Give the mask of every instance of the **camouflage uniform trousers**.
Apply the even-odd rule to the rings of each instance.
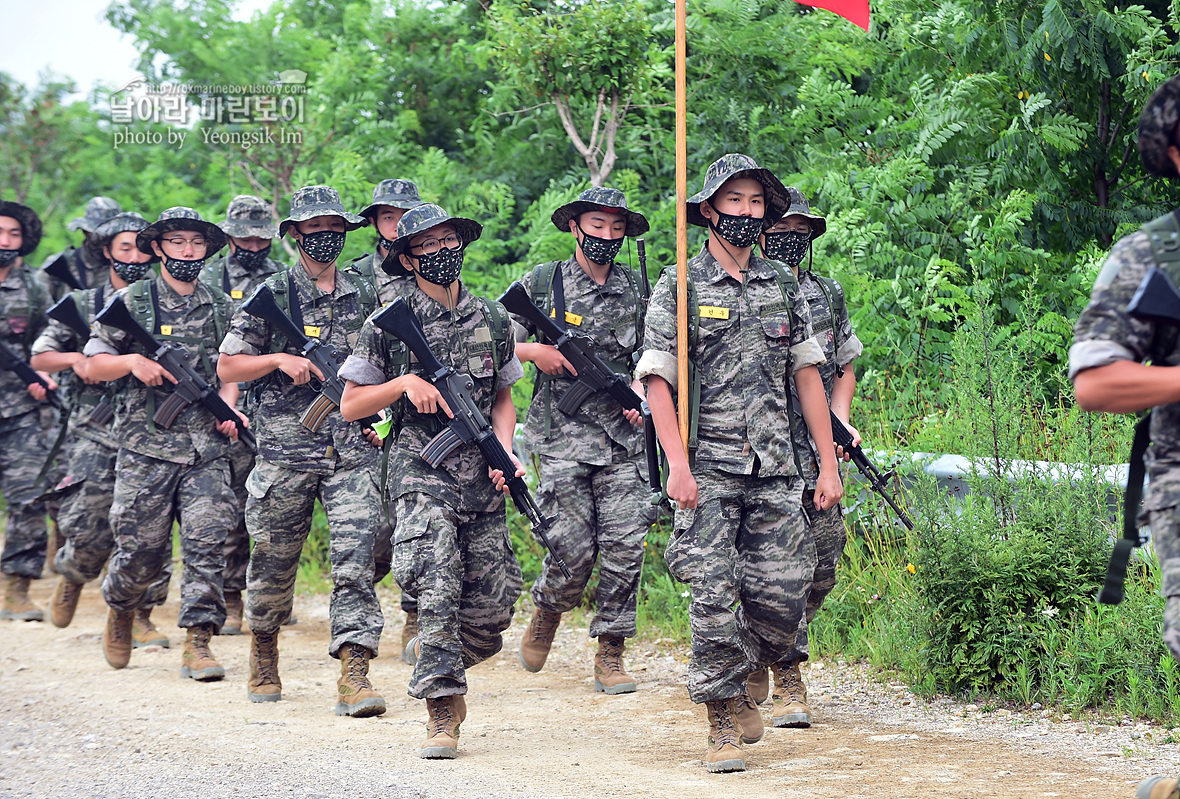
[[[331,641],[328,652],[335,658],[345,643],[361,644],[376,655],[384,620],[373,583],[375,532],[380,520],[376,467],[371,462],[354,468],[340,468],[330,475],[296,471],[259,459],[247,483],[246,523],[254,543],[249,564],[247,584],[246,618],[252,630],[275,631],[291,614],[296,574],[302,549],[310,533],[315,500],[318,496],[328,518],[330,544],[329,557],[334,585],[330,602]]]
[[[149,591],[171,559],[173,519],[179,521],[182,567],[179,627],[186,628],[210,623],[220,630],[226,615],[223,588],[225,539],[235,520],[228,458],[218,458],[191,465],[176,464],[121,448],[116,461],[116,480],[110,516],[116,546],[101,590],[108,605],[121,612],[149,605]]]
[[[250,542],[245,519],[245,510],[248,494],[246,488],[246,482],[255,462],[254,453],[242,443],[236,443],[230,448],[231,486],[236,499],[236,524],[227,537],[225,547],[226,569],[224,579],[224,590],[240,592],[246,590],[247,571],[250,555]]]
[[[808,640],[808,626],[814,619],[826,598],[836,586],[836,569],[847,541],[847,534],[843,518],[842,508],[838,505],[823,511],[817,510],[814,505],[814,489],[804,489],[802,502],[805,514],[810,520],[809,529],[815,547],[817,563],[806,605],[803,619],[799,625],[793,650],[786,660],[790,662],[809,660]]]
[[[596,599],[597,612],[589,627],[589,636],[632,637],[636,634],[637,596],[644,553],[644,542],[654,511],[637,459],[628,457],[622,447],[615,446],[611,466],[596,466],[540,455],[541,484],[537,498],[543,513],[560,517],[547,535],[572,572],[572,578],[566,579],[547,554],[540,575],[530,590],[534,605],[547,611],[565,613],[580,604],[597,560],[600,568]]]
[[[695,704],[740,696],[750,671],[779,662],[791,651],[804,611],[816,565],[815,549],[801,508],[802,482],[798,477],[755,477],[703,470],[695,475],[700,489],[697,509],[676,510],[675,528],[664,556],[672,576],[690,585],[692,597],[689,614],[693,653],[689,665],[688,692]]]
[[[398,523],[394,534],[392,574],[397,582],[418,598],[418,619],[421,650],[407,689],[410,696],[421,699],[467,693],[466,669],[496,655],[503,646],[502,632],[509,626],[524,581],[510,543],[504,508],[490,512],[461,512],[424,493],[414,492],[402,495],[395,504]]]
[[[7,505],[7,521],[3,553],[0,557],[0,572],[37,579],[41,577],[46,556],[47,532],[45,517],[46,511],[42,504],[31,502],[40,494],[44,485],[37,484],[37,477],[48,453],[48,444],[44,439],[37,409],[5,420],[0,418],[0,488]]]
[[[1161,571],[1161,592],[1166,601],[1163,624],[1163,638],[1173,658],[1180,663],[1180,507],[1168,507],[1149,512],[1152,543],[1160,563]]]
[[[114,538],[109,518],[115,485],[117,451],[91,439],[75,436],[70,444],[67,474],[77,486],[62,499],[59,525],[65,541],[55,557],[55,566],[58,574],[71,582],[82,584],[97,578],[114,549]],[[172,573],[172,560],[169,554],[157,579],[148,590],[144,605],[152,607],[165,602]]]
[[[389,503],[386,510],[387,524],[378,534],[375,552],[375,563],[374,584],[378,582],[391,572],[392,563],[393,531],[396,527],[396,503]],[[418,601],[405,587],[400,586],[400,606],[403,612],[416,614],[418,610]]]

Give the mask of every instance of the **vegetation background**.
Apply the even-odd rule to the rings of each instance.
[[[878,0],[868,35],[837,16],[784,0],[693,0],[688,21],[688,150],[690,186],[722,152],[744,151],[805,192],[830,223],[814,250],[816,268],[842,281],[865,352],[853,419],[873,447],[957,453],[980,459],[967,498],[952,497],[918,476],[907,496],[919,531],[903,536],[869,497],[850,500],[852,537],[837,590],[814,626],[817,651],[866,658],[928,691],[983,693],[999,701],[1056,703],[1173,720],[1180,714],[1180,676],[1159,640],[1158,576],[1145,553],[1122,608],[1097,608],[1092,601],[1116,524],[1098,465],[1120,462],[1130,437],[1127,419],[1079,414],[1063,374],[1073,325],[1111,242],[1180,203],[1180,187],[1146,176],[1134,148],[1138,112],[1151,92],[1177,71],[1180,0],[1123,5],[1103,0]],[[121,86],[101,88],[82,98],[51,76],[27,87],[0,73],[0,194],[41,211],[47,234],[33,261],[76,241],[65,227],[91,196],[104,193],[151,218],[168,205],[190,205],[216,221],[236,193],[259,193],[281,218],[293,188],[327,182],[359,209],[379,178],[411,177],[426,198],[485,224],[483,239],[469,250],[464,276],[474,291],[495,295],[535,263],[568,254],[571,242],[548,222],[549,213],[589,184],[617,186],[652,221],[647,250],[651,274],[673,261],[675,212],[672,131],[673,4],[668,0],[278,0],[245,22],[231,19],[232,0],[116,0],[107,12],[108,23],[135,38],[143,77],[152,84],[268,84],[292,68],[307,73],[303,118],[293,123],[190,121],[183,143],[168,142],[169,123],[112,121]],[[640,615],[646,634],[686,637],[687,590],[670,579],[659,558],[667,531],[657,525],[649,538]],[[1039,467],[1012,481],[1006,465],[1013,458],[1088,464],[1073,480],[1055,486]],[[516,519],[514,536],[528,577],[536,575],[539,551]],[[278,143],[219,144],[206,135],[267,131]],[[323,569],[322,525],[307,552],[309,576]],[[346,257],[372,249],[371,232],[351,235]],[[161,135],[162,144],[114,144],[128,133]],[[530,387],[522,380],[517,404],[526,404]]]

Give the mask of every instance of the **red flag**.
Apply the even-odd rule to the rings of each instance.
[[[868,0],[795,0],[799,3],[828,10],[841,16],[867,31],[870,19],[870,10]]]

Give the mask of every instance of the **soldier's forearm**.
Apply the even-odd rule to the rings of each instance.
[[[822,379],[816,367],[810,366],[799,370],[794,377],[805,422],[818,450],[821,473],[838,472],[838,467],[835,456],[835,447],[827,401],[824,391]]]
[[[689,471],[689,466],[683,443],[680,436],[677,413],[670,386],[667,381],[656,375],[647,376],[647,399],[652,415],[652,420],[662,448],[668,460],[670,469]]]
[[[147,360],[144,356],[137,354],[115,355],[108,353],[100,353],[90,357],[89,370],[89,375],[97,381],[107,382],[119,379],[131,374],[137,360],[142,359]]]
[[[1180,401],[1180,366],[1153,366],[1130,361],[1118,361],[1108,365],[1085,370],[1077,374],[1074,379],[1075,395],[1079,405],[1086,411],[1121,413],[1131,413]]]
[[[245,353],[232,354],[234,355],[222,354],[218,357],[217,370],[218,378],[227,383],[249,382],[266,376],[273,372],[279,365],[279,357],[282,353],[277,353],[262,355],[253,355]]]
[[[491,424],[495,435],[507,452],[511,453],[516,422],[516,413],[511,396],[511,388],[498,390],[493,404]]]
[[[32,368],[39,371],[52,373],[64,371],[71,368],[77,363],[85,360],[85,356],[78,352],[61,352],[49,350],[44,352],[33,355],[29,362]]]
[[[344,419],[350,422],[377,414],[382,409],[398,401],[405,393],[403,384],[408,374],[383,383],[374,385],[361,385],[346,379],[340,406],[340,412]]]
[[[850,420],[850,411],[851,403],[855,393],[856,381],[853,365],[849,364],[845,367],[843,376],[837,376],[833,386],[830,405],[832,411],[836,416],[847,424]]]

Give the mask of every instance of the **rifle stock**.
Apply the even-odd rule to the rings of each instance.
[[[474,443],[490,468],[503,474],[515,506],[529,521],[533,533],[546,548],[556,565],[567,578],[573,577],[569,568],[548,539],[547,532],[558,517],[544,517],[535,502],[523,478],[515,474],[516,466],[471,396],[474,385],[471,377],[442,364],[431,350],[418,319],[404,298],[399,298],[373,317],[375,327],[395,336],[408,347],[428,373],[428,380],[436,387],[454,416],[446,421],[447,429],[433,438],[420,455],[434,467],[462,443]]]
[[[65,325],[75,332],[84,340],[88,338],[91,332],[89,323],[82,316],[78,309],[77,304],[72,296],[67,295],[50,307],[47,312],[48,317]]]
[[[72,290],[78,290],[86,288],[80,282],[70,269],[67,256],[64,253],[59,255],[51,262],[44,267],[43,271],[47,274],[65,284]]]

